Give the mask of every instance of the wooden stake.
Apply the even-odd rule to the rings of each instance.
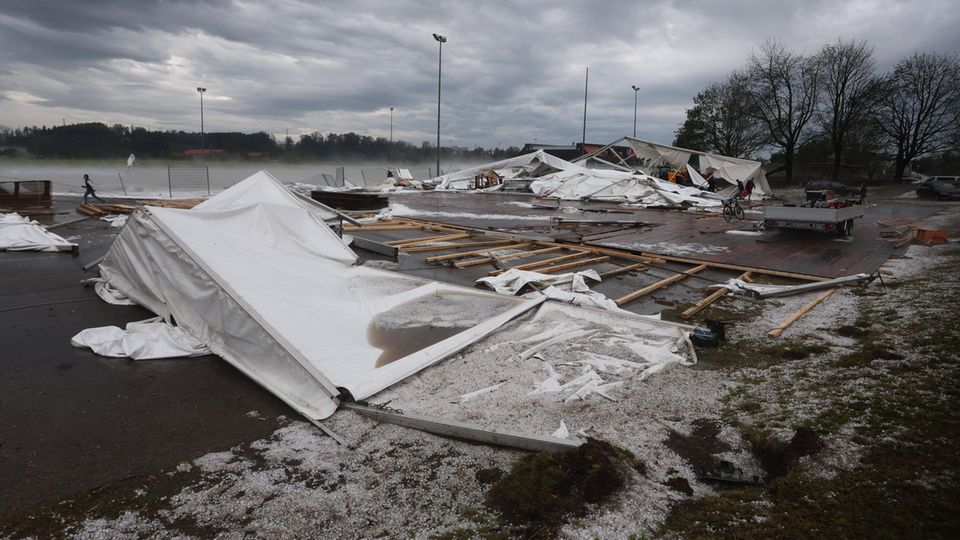
[[[632,271],[645,271],[648,269],[641,263],[637,263],[630,265],[626,266],[599,274],[602,279],[613,276]]]
[[[497,240],[495,241],[483,241],[445,245],[426,246],[404,247],[401,248],[404,253],[418,253],[456,249],[471,248],[486,246],[490,246],[503,245],[513,243],[513,240]]]
[[[511,269],[524,270],[530,270],[557,263],[591,255],[591,252],[586,251],[576,253],[539,261],[519,265],[509,268]],[[487,273],[492,277],[500,274],[510,269],[499,269]]]
[[[638,298],[682,280],[691,275],[699,272],[708,268],[707,264],[701,264],[682,273],[679,273],[659,281],[620,298],[616,300],[616,304],[620,306]]]
[[[414,238],[393,240],[385,242],[388,245],[392,245],[401,248],[432,242],[452,240],[467,238],[471,235],[464,233],[457,233],[451,234],[447,233],[442,235]]]
[[[518,243],[492,248],[456,253],[425,258],[425,261],[430,264],[476,255],[481,255],[497,251],[512,249],[524,249],[534,245],[530,243],[527,242],[523,243]]]
[[[777,326],[768,332],[768,337],[773,338],[777,338],[791,325],[803,315],[808,312],[821,302],[834,293],[838,289],[834,288],[826,291],[819,295],[810,302],[801,308]]]
[[[725,287],[721,287],[711,294],[699,301],[693,306],[681,313],[680,317],[684,319],[688,319],[714,302],[728,293],[729,289]],[[737,278],[744,281],[750,280],[751,272],[745,272]]]
[[[558,265],[536,270],[541,273],[552,273],[583,266],[587,266],[611,260],[611,256],[603,256],[599,257]]]
[[[491,256],[468,260],[455,262],[454,266],[458,268],[462,268],[491,263],[495,260],[499,261],[517,258],[522,258],[559,251],[564,248],[558,247],[550,247],[542,249],[504,255],[497,257]]]

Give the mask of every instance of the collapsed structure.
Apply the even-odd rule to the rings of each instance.
[[[132,214],[99,268],[107,287],[149,310],[211,350],[304,415],[315,420],[331,416],[342,397],[363,399],[479,340],[512,319],[543,303],[547,296],[516,297],[454,286],[357,265],[357,257],[325,221],[337,213],[290,192],[263,170],[190,210],[144,206]],[[659,347],[671,348],[686,339],[687,329],[668,323],[643,323],[641,317],[629,316],[638,325],[656,325]],[[98,338],[88,330],[75,337],[75,345],[88,346]],[[657,364],[669,357],[682,362],[683,356],[657,355]],[[109,329],[114,339],[123,339],[123,333]],[[141,340],[145,325],[135,327]]]

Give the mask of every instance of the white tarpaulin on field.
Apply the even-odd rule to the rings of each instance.
[[[577,173],[570,175],[559,173],[548,175],[530,184],[530,189],[536,194],[541,196],[566,200],[586,200],[619,201],[650,206],[689,204],[700,207],[721,207],[720,198],[715,194],[695,188],[683,186],[639,173],[632,173],[620,171],[588,169],[586,173]]]
[[[71,251],[78,246],[47,230],[37,222],[15,213],[4,214],[0,212],[0,250],[19,251]]]
[[[165,322],[159,316],[142,321],[128,323],[124,329],[114,326],[99,327],[86,329],[71,338],[71,345],[78,348],[88,347],[101,356],[128,358],[139,360],[196,356],[211,354],[209,348],[199,340],[187,334],[182,330]]]
[[[270,175],[262,171],[191,210],[145,207],[133,213],[100,267],[102,276],[111,286],[193,337],[309,418],[325,418],[334,412],[341,387],[358,399],[367,397],[491,333],[508,320],[543,302],[456,287],[370,268],[353,266],[356,256],[303,200],[291,195]]]

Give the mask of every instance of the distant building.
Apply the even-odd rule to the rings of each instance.
[[[268,152],[246,152],[244,155],[245,158],[260,159],[269,158],[271,154]]]

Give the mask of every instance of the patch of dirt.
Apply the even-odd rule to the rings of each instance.
[[[692,496],[694,492],[687,479],[682,477],[676,476],[668,479],[663,484],[675,490],[688,496]]]
[[[715,455],[732,449],[727,444],[718,438],[721,428],[715,421],[706,419],[699,419],[693,422],[693,429],[690,435],[684,435],[672,430],[665,445],[689,462],[696,474],[702,476],[713,471],[719,466],[720,461]]]
[[[626,486],[631,470],[645,472],[645,465],[637,460],[630,452],[590,437],[577,450],[558,455],[541,452],[524,456],[517,460],[510,471],[491,488],[484,504],[500,513],[504,519],[519,529],[523,537],[553,538],[567,519],[587,515],[589,505],[602,504]]]
[[[487,468],[476,470],[475,477],[478,482],[485,485],[493,484],[500,480],[504,472],[503,470],[497,467]]]
[[[770,482],[788,473],[801,457],[812,455],[820,451],[824,445],[818,433],[808,427],[802,427],[797,429],[790,442],[786,444],[762,435],[752,434],[746,437],[751,441],[754,453],[767,473],[767,480]]]

